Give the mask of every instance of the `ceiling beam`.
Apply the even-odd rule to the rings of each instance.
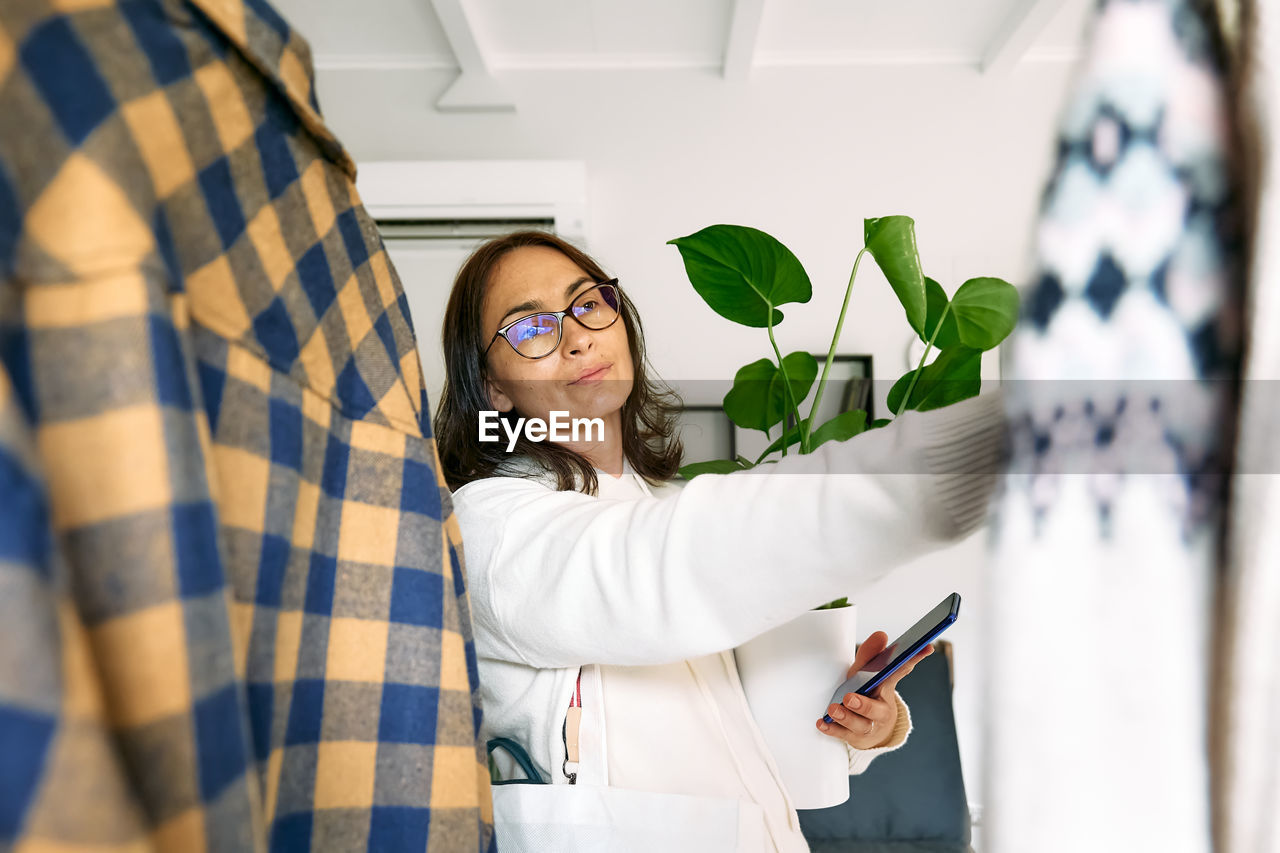
[[[1015,0],[1013,8],[991,40],[980,61],[980,70],[985,74],[999,74],[1007,72],[1022,58],[1049,21],[1068,0]]]
[[[765,4],[765,0],[735,0],[724,56],[722,71],[725,80],[744,81],[748,79],[753,68],[755,51]]]
[[[467,7],[467,0],[430,0],[460,69],[460,74],[436,102],[436,109],[445,112],[509,112],[515,109],[514,101],[494,76],[487,58],[480,45],[471,15]]]

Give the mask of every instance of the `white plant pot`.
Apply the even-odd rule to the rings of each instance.
[[[796,808],[807,809],[825,808],[845,802],[849,795],[847,747],[840,741],[818,731],[815,724],[824,712],[834,690],[842,683],[856,651],[856,605],[843,608],[809,611],[794,620],[754,638],[735,650],[737,665],[750,708]]]

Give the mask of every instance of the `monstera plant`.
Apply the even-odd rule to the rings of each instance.
[[[732,388],[723,399],[723,410],[738,427],[760,430],[773,440],[757,459],[707,460],[683,466],[679,472],[686,480],[706,473],[727,473],[775,461],[794,447],[803,455],[831,440],[845,440],[892,422],[890,417],[868,422],[865,410],[844,411],[822,424],[814,423],[838,345],[860,263],[868,255],[877,263],[902,306],[908,324],[925,346],[918,365],[896,381],[887,398],[893,418],[907,410],[937,409],[979,394],[981,355],[999,344],[1012,331],[1018,315],[1017,289],[999,278],[982,277],[966,280],[950,298],[942,285],[922,273],[912,218],[899,215],[864,220],[864,244],[855,259],[832,340],[819,377],[819,363],[807,350],[782,354],[774,330],[785,317],[777,306],[810,301],[813,290],[811,280],[796,256],[776,238],[751,227],[719,224],[669,242],[679,249],[691,284],[712,309],[733,323],[767,329],[773,357],[757,360],[737,370]],[[809,413],[799,411],[799,402],[807,398],[817,380],[817,386]]]

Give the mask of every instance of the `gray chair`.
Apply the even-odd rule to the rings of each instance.
[[[952,684],[949,643],[939,642],[939,651],[924,660],[899,685],[899,692],[912,711],[913,731],[906,744],[900,749],[876,759],[863,775],[850,777],[850,800],[834,808],[799,811],[802,830],[814,853],[968,853],[971,838],[969,813],[960,763],[951,694]]]

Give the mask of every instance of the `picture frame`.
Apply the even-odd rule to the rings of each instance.
[[[733,459],[737,455],[735,427],[720,405],[684,405],[681,410],[677,433],[684,445],[683,464],[722,459]]]

